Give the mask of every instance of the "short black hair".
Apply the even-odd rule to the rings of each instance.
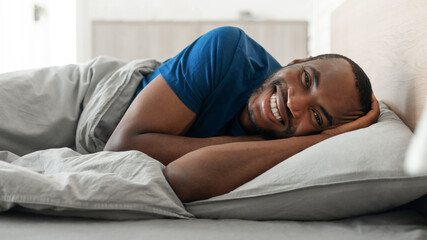
[[[367,75],[359,65],[352,60],[345,56],[338,54],[332,53],[330,54],[324,54],[313,57],[306,61],[312,61],[318,59],[343,59],[347,61],[350,65],[353,73],[355,77],[356,84],[356,88],[358,89],[359,98],[362,108],[363,113],[366,114],[371,110],[372,98],[372,88],[369,77]]]

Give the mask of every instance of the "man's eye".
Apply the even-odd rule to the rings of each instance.
[[[314,111],[313,110],[314,117],[319,126],[321,126],[321,120],[319,114],[318,114]]]
[[[305,70],[304,72],[305,78],[305,82],[307,89],[310,88],[310,79],[308,74]]]

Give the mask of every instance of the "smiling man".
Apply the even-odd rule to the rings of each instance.
[[[349,59],[340,55],[323,55],[312,58],[294,60],[290,65],[283,67],[259,45],[238,28],[222,27],[211,31],[198,39],[174,57],[166,61],[143,79],[134,100],[116,128],[106,145],[105,150],[119,151],[126,150],[140,150],[167,165],[164,172],[167,180],[182,201],[191,201],[207,198],[228,192],[259,175],[280,162],[317,143],[335,135],[367,126],[375,122],[379,114],[378,104],[373,96],[368,77],[359,66]]]
[[[368,112],[371,106],[371,99],[372,91],[368,77],[358,65],[351,60],[343,56],[335,54],[329,54],[306,59],[296,60],[291,64],[281,68],[269,76],[251,96],[242,116],[242,123],[249,132],[254,134],[259,133],[268,138],[280,138],[312,134],[354,120]]]

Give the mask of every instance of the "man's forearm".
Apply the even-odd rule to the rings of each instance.
[[[209,198],[226,193],[251,180],[282,161],[307,148],[331,136],[329,135],[320,134],[318,135],[296,137],[285,139],[255,142],[242,142],[225,144],[206,147],[189,153],[178,159],[166,167],[164,173],[168,181],[181,200],[185,202]]]
[[[143,152],[166,165],[175,160],[188,153],[207,146],[229,143],[246,141],[264,140],[260,137],[256,136],[249,136],[233,137],[225,136],[206,138],[194,138],[156,133],[147,133],[129,137],[122,137],[127,140],[121,140],[119,146],[113,142],[109,142],[104,150],[122,151],[125,150],[138,150]]]

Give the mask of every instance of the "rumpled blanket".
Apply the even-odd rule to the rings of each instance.
[[[0,150],[8,150],[20,156],[39,150],[62,147],[68,147],[82,153],[93,153],[103,150],[105,144],[117,124],[128,107],[137,87],[141,82],[143,75],[152,72],[160,63],[152,59],[136,60],[128,63],[108,57],[98,57],[84,64],[20,71],[0,75]]]
[[[172,217],[181,218],[191,217],[170,187],[163,175],[164,165],[143,153],[137,151],[115,152],[102,152],[105,144],[128,107],[133,96],[144,75],[153,71],[160,63],[151,59],[137,60],[127,63],[113,58],[99,57],[84,64],[29,70],[0,74],[0,211],[6,211],[12,208],[54,214],[115,219]]]

